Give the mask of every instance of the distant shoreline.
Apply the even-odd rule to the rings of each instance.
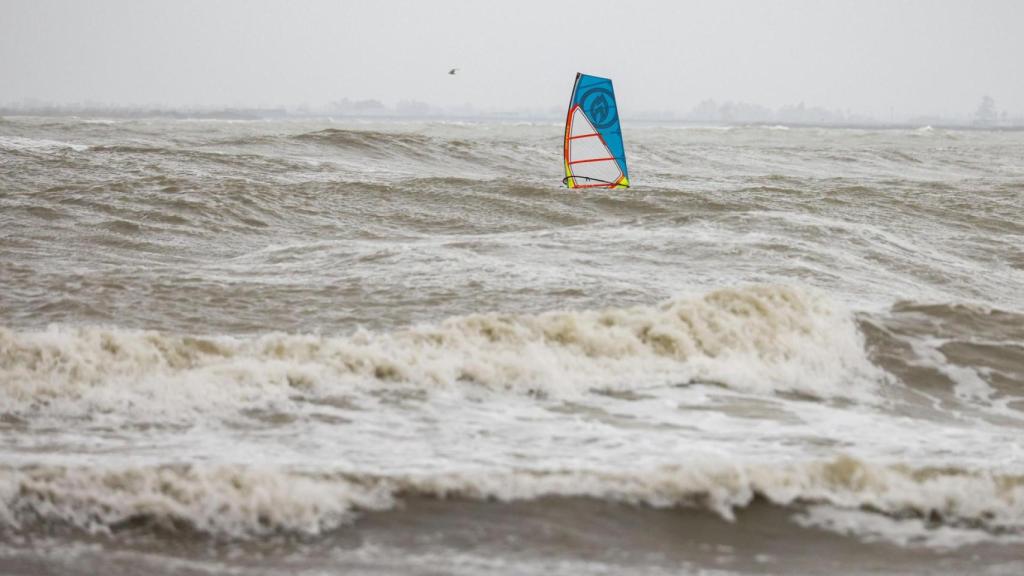
[[[82,108],[60,107],[16,108],[0,107],[0,119],[8,117],[71,118],[123,120],[141,120],[146,119],[252,121],[283,120],[346,120],[392,122],[517,122],[558,123],[564,119],[560,116],[547,116],[507,113],[460,115],[430,114],[426,115],[300,113],[281,108],[230,108],[201,110],[144,108]],[[714,122],[673,118],[623,115],[623,121],[637,125],[695,127],[760,127],[861,129],[874,130],[899,130],[929,128],[941,130],[1024,132],[1024,124],[984,125],[956,123],[880,122],[861,123],[795,122]]]

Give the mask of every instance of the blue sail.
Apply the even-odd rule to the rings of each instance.
[[[562,181],[571,188],[595,187],[612,188],[629,188],[629,180],[623,140],[613,87],[610,79],[577,73],[566,121],[564,148],[565,177]]]

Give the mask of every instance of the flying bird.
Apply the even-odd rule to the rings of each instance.
[[[455,75],[458,69],[459,68],[453,68],[449,70],[448,74],[451,75]]]

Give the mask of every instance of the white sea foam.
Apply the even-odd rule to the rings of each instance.
[[[41,522],[63,524],[94,532],[104,532],[135,520],[166,528],[186,527],[207,533],[239,537],[283,531],[316,534],[348,522],[354,512],[392,508],[402,495],[517,501],[548,497],[584,497],[661,507],[702,505],[733,521],[735,511],[762,497],[777,505],[811,504],[827,507],[809,509],[800,522],[841,531],[864,531],[902,544],[950,547],[1001,537],[1024,534],[1024,477],[949,469],[911,469],[900,466],[876,465],[844,456],[836,460],[785,464],[747,464],[706,461],[638,470],[565,469],[561,470],[469,470],[382,476],[339,472],[314,474],[236,466],[165,466],[117,469],[46,466],[0,469],[0,524],[21,531]],[[901,524],[899,530],[885,529],[889,518],[924,519],[919,525]]]
[[[756,393],[795,392],[818,398],[850,398],[870,401],[881,373],[866,358],[863,341],[849,313],[816,291],[776,286],[753,286],[714,291],[700,297],[675,299],[657,306],[585,311],[562,311],[531,315],[476,314],[390,333],[358,332],[348,337],[272,334],[251,338],[182,336],[146,331],[58,326],[32,333],[0,329],[0,399],[6,410],[21,413],[86,413],[93,411],[155,414],[274,405],[297,395],[316,395],[384,383],[431,389],[471,386],[566,397],[592,390],[619,390],[702,381]]]
[[[940,347],[944,343],[942,339],[930,338],[926,339],[907,339],[915,354],[913,364],[933,369],[948,377],[954,384],[954,393],[963,400],[989,401],[996,392],[979,374],[977,370],[971,367],[959,366],[950,362],[946,356],[941,352]]]
[[[75,151],[83,151],[89,148],[85,145],[45,139],[38,139],[10,136],[0,137],[0,149],[4,149],[18,151],[56,151],[69,149]]]
[[[103,532],[134,519],[144,519],[164,528],[186,527],[206,533],[234,536],[251,535],[277,531],[315,533],[343,522],[354,508],[371,509],[388,507],[392,496],[378,487],[361,488],[345,481],[326,481],[292,474],[235,467],[163,467],[110,470],[99,470],[37,467],[29,470],[0,470],[0,523],[16,529],[37,520],[71,525],[92,532]]]
[[[974,528],[962,526],[932,525],[928,520],[919,517],[905,518],[893,517],[858,509],[847,509],[824,505],[814,505],[793,518],[802,526],[819,528],[847,536],[854,536],[866,542],[889,542],[905,547],[923,547],[947,550],[987,542],[998,542],[1002,544],[1024,544],[1024,534],[995,534]]]

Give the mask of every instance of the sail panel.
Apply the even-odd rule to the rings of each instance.
[[[628,187],[629,181],[622,136],[618,118],[618,112],[611,81],[605,78],[581,74],[577,74],[566,123],[564,153],[566,177],[564,181],[570,188],[589,187]]]

